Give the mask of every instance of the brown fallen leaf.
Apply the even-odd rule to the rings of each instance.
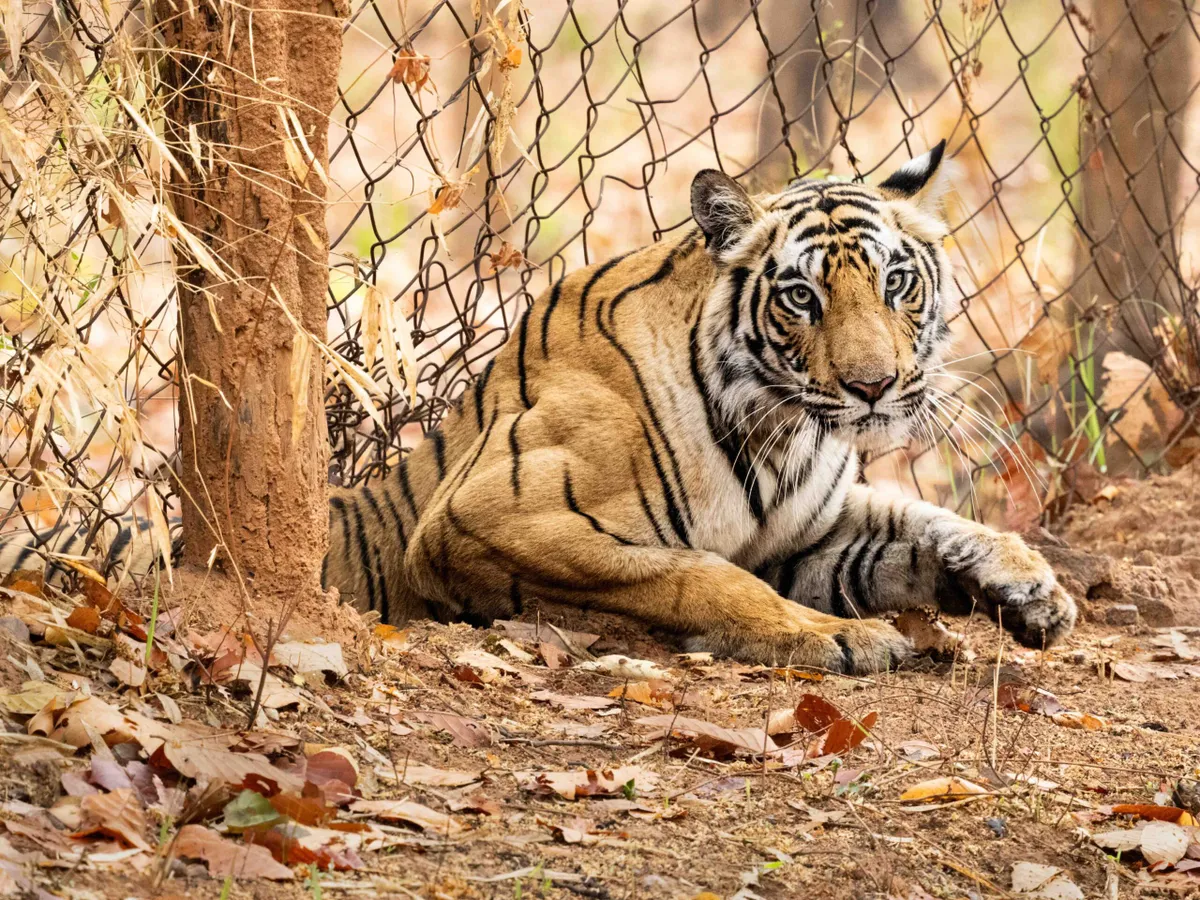
[[[600,635],[566,630],[559,628],[552,628],[547,625],[507,620],[497,620],[492,624],[512,639],[533,644],[544,642],[551,644],[572,656],[580,655],[600,639]]]
[[[530,698],[536,701],[547,703],[563,709],[602,709],[615,705],[615,701],[609,697],[602,697],[567,695],[560,694],[545,690],[530,693]]]
[[[1069,710],[1049,716],[1051,720],[1057,724],[1064,727],[1088,730],[1104,730],[1107,726],[1107,721],[1100,717],[1074,710]]]
[[[813,757],[843,754],[856,747],[865,740],[878,718],[878,712],[872,711],[858,721],[848,718],[842,718],[833,723],[825,734],[814,742],[809,751]]]
[[[65,698],[74,695],[44,681],[28,681],[23,683],[19,691],[0,690],[0,707],[15,715],[35,715],[56,699]]]
[[[989,795],[988,790],[974,783],[956,776],[936,778],[922,782],[907,789],[900,796],[901,802],[928,801],[952,801]]]
[[[352,755],[345,749],[338,747],[330,747],[322,750],[307,758],[305,770],[305,782],[320,787],[331,781],[336,781],[351,788],[356,787],[358,780],[358,766]]]
[[[123,789],[106,793],[89,794],[81,798],[80,807],[83,817],[82,827],[71,836],[79,838],[99,833],[114,837],[128,846],[150,851],[151,846],[145,837],[147,823],[145,813],[138,795],[133,789]]]
[[[408,720],[429,724],[452,735],[456,745],[466,747],[479,747],[490,746],[493,742],[492,734],[484,723],[454,713],[421,711],[411,711],[404,714]]]
[[[189,823],[181,828],[171,848],[175,856],[203,860],[208,867],[210,875],[216,878],[231,877],[235,879],[263,878],[275,880],[290,880],[295,876],[292,870],[276,861],[266,847],[248,844],[239,844],[225,838],[205,826]]]
[[[565,668],[571,666],[572,656],[555,644],[544,641],[538,643],[536,647],[539,656],[548,668],[554,670]]]
[[[388,781],[412,785],[421,785],[437,787],[460,787],[481,780],[482,774],[463,771],[447,770],[421,764],[398,762],[395,766],[379,764],[374,769],[376,776]]]
[[[726,728],[698,719],[671,715],[660,715],[640,718],[635,723],[639,725],[656,727],[662,730],[659,736],[664,736],[668,733],[689,741],[702,749],[710,751],[717,755],[730,755],[736,750],[743,750],[755,754],[771,753],[780,749],[762,727],[734,729]]]
[[[67,624],[72,627],[93,635],[98,631],[101,620],[100,611],[90,606],[81,606],[75,608],[68,616],[66,620]]]
[[[650,682],[643,681],[628,683],[620,686],[609,692],[608,696],[618,700],[626,699],[646,705],[669,708],[673,705],[674,691],[673,686],[667,682],[658,681]]]
[[[804,694],[800,698],[793,712],[794,721],[803,729],[810,732],[821,732],[828,728],[835,722],[843,718],[843,713],[835,706],[816,694]]]
[[[151,757],[151,762],[160,766],[169,765],[187,777],[207,782],[221,782],[232,788],[260,789],[263,785],[267,786],[263,793],[276,793],[281,791],[300,792],[305,784],[298,776],[274,766],[263,756],[251,753],[236,753],[190,744],[178,744],[170,742],[163,744]]]
[[[147,670],[131,660],[117,656],[109,666],[109,670],[122,684],[132,687],[141,687],[145,682],[147,675]]]
[[[357,800],[349,808],[352,812],[361,813],[389,821],[399,821],[414,825],[427,832],[442,835],[455,835],[467,830],[467,827],[450,816],[436,811],[416,802],[397,800]]]
[[[539,772],[514,772],[519,787],[532,793],[555,794],[565,799],[574,800],[581,798],[626,793],[625,787],[632,782],[631,790],[639,792],[652,791],[657,785],[659,777],[655,772],[631,765],[612,769]]]
[[[1123,815],[1148,820],[1155,820],[1171,822],[1179,824],[1182,817],[1189,815],[1186,810],[1176,807],[1151,804],[1118,804],[1106,807],[1099,807],[1095,812],[1104,815]]]

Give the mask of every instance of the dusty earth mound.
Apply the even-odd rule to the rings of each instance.
[[[1130,605],[1136,606],[1140,619],[1149,625],[1200,624],[1200,462],[1194,462],[1167,476],[1153,476],[1144,481],[1116,480],[1099,493],[1091,505],[1077,505],[1068,512],[1056,539],[1044,533],[1032,537],[1059,571],[1067,588],[1084,601],[1085,616],[1112,624],[1132,624]]]

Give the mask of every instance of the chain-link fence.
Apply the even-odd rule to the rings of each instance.
[[[799,176],[878,179],[944,137],[958,170],[949,207],[956,278],[949,304],[958,347],[942,378],[942,434],[874,460],[868,475],[984,518],[1019,526],[1094,492],[1105,473],[1136,474],[1186,461],[1200,446],[1193,419],[1200,353],[1196,327],[1194,202],[1200,183],[1200,120],[1193,117],[1200,40],[1191,4],[1164,0],[892,2],[869,0],[636,0],[585,3],[566,0],[359,0],[347,20],[339,100],[331,121],[329,344],[379,386],[375,395],[332,380],[326,397],[335,483],[352,484],[383,473],[433,425],[507,337],[518,312],[563,272],[629,250],[687,225],[690,177],[700,168],[717,165],[755,189],[773,189]],[[155,179],[173,152],[160,144],[155,66],[164,51],[142,4],[65,0],[26,5],[19,29],[6,17],[0,179],[3,186],[4,496],[11,528],[135,509],[148,482],[167,498],[175,438],[173,220]]]

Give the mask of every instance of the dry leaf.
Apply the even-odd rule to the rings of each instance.
[[[548,703],[563,709],[602,709],[615,705],[615,701],[608,697],[579,696],[559,694],[546,690],[531,693],[530,698],[536,701]]]
[[[499,250],[488,254],[493,273],[507,267],[515,267],[525,264],[525,259],[522,253],[506,241],[501,246]]]
[[[421,764],[398,762],[395,766],[379,764],[374,769],[376,776],[385,780],[412,785],[423,785],[437,787],[460,787],[481,780],[482,774],[443,769]]]
[[[207,865],[211,876],[215,878],[231,877],[237,880],[255,878],[263,878],[275,880],[291,880],[294,876],[292,870],[276,861],[266,847],[247,844],[238,844],[201,825],[189,824],[182,827],[171,846],[175,856],[203,860]]]
[[[811,755],[816,756],[841,755],[856,747],[865,740],[878,718],[878,712],[871,711],[859,721],[848,718],[842,718],[832,724],[824,736],[815,741],[810,751]]]
[[[20,691],[0,690],[0,707],[13,714],[20,715],[33,715],[43,710],[51,701],[69,696],[70,694],[45,681],[28,681],[23,683]]]
[[[109,670],[122,684],[132,687],[140,687],[146,682],[147,670],[131,660],[117,656],[109,666]]]
[[[671,673],[654,662],[617,655],[607,655],[594,660],[589,660],[576,665],[576,670],[599,673],[620,679],[635,681],[670,680]]]
[[[837,721],[844,717],[837,707],[815,694],[803,694],[799,700],[793,714],[795,722],[802,728],[810,732],[818,732],[823,731]]]
[[[1180,826],[1169,822],[1151,821],[1142,830],[1141,851],[1144,859],[1151,865],[1162,863],[1166,865],[1176,865],[1187,853],[1190,840],[1189,832]]]
[[[84,825],[72,836],[81,837],[101,833],[114,837],[129,846],[149,851],[152,847],[145,838],[147,822],[140,798],[133,789],[123,789],[105,793],[89,794],[80,800],[80,809],[84,818]]]
[[[1069,710],[1051,715],[1051,720],[1057,724],[1064,727],[1091,730],[1102,730],[1107,727],[1107,721],[1099,717],[1082,712]]]
[[[507,620],[497,620],[492,624],[511,638],[531,644],[548,643],[573,656],[580,655],[600,639],[600,635],[570,631],[559,628],[552,628],[547,625]]]
[[[314,672],[328,672],[339,678],[344,677],[349,671],[343,657],[343,650],[340,644],[330,642],[324,643],[289,642],[276,644],[271,651],[273,657],[299,674]]]
[[[652,682],[643,681],[624,684],[610,691],[608,696],[618,700],[627,699],[642,704],[667,708],[673,705],[674,690],[670,684],[662,681]]]
[[[168,763],[184,776],[206,782],[221,782],[235,789],[255,789],[256,784],[270,784],[275,792],[282,791],[300,792],[304,784],[299,777],[274,766],[263,756],[252,753],[237,753],[205,747],[191,743],[165,743],[152,757],[152,761],[162,758],[157,764]]]
[[[392,80],[397,84],[402,83],[419,92],[429,81],[431,59],[427,56],[416,53],[410,44],[400,49],[388,76]]]
[[[412,801],[388,800],[357,800],[349,807],[352,812],[369,814],[374,817],[390,821],[400,821],[414,825],[428,832],[441,835],[455,835],[466,830],[466,826],[449,816]]]
[[[949,801],[989,795],[988,790],[970,781],[954,776],[936,778],[922,782],[907,789],[900,796],[901,802],[910,802],[922,800]]]
[[[725,728],[702,720],[672,715],[660,715],[637,719],[635,724],[660,728],[664,737],[668,733],[687,740],[700,747],[720,755],[728,755],[738,749],[755,754],[771,753],[780,749],[762,727],[735,729]]]
[[[1056,867],[1027,862],[1013,864],[1012,875],[1012,886],[1014,893],[1024,893],[1042,900],[1085,900],[1083,892],[1062,870]]]
[[[466,747],[482,747],[491,745],[493,740],[490,730],[482,722],[453,713],[417,711],[405,712],[405,717],[411,721],[424,722],[453,735],[455,745]]]
[[[550,669],[555,670],[570,667],[573,658],[564,650],[554,644],[546,642],[538,642],[537,647],[538,653],[545,665]]]
[[[587,797],[610,795],[624,793],[626,785],[632,782],[632,789],[639,792],[652,791],[657,785],[659,776],[655,773],[637,766],[624,766],[613,769],[597,770],[576,770],[560,772],[514,772],[519,787],[532,793],[555,794],[565,799],[572,800]]]
[[[73,628],[78,629],[92,635],[96,634],[101,622],[101,616],[98,610],[89,606],[81,606],[75,608],[66,619],[66,623]]]

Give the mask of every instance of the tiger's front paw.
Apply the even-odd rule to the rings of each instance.
[[[942,560],[946,570],[1024,645],[1040,649],[1056,642],[1073,629],[1077,615],[1076,602],[1058,583],[1052,568],[1039,552],[1031,548],[1016,534],[996,532],[989,529],[973,528],[945,536],[940,543]]]
[[[833,617],[789,603],[793,618],[780,622],[781,628],[777,633],[755,633],[723,631],[694,636],[685,641],[684,646],[688,651],[707,650],[751,663],[808,667],[839,674],[868,675],[895,669],[912,655],[912,643],[890,624],[878,619],[851,620]]]

